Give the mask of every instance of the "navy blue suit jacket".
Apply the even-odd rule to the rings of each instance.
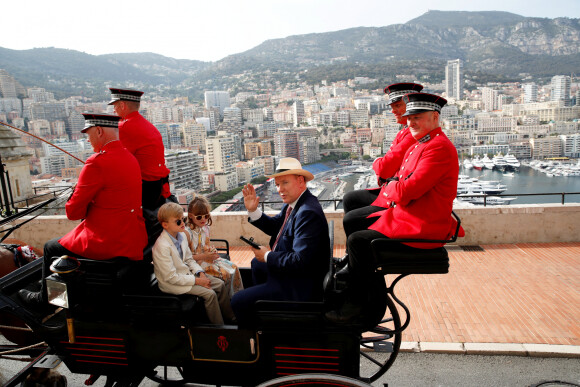
[[[318,199],[307,189],[300,197],[291,213],[278,242],[276,250],[268,253],[267,262],[268,282],[278,282],[284,294],[285,299],[299,301],[313,301],[322,299],[322,284],[329,267],[330,251],[330,245],[327,220]],[[276,216],[272,217],[262,214],[261,218],[250,223],[271,236],[270,243],[271,249],[283,224],[288,204],[286,204]]]
[[[322,301],[323,291],[323,281],[329,267],[330,251],[330,245],[327,222],[321,206],[316,198],[307,189],[298,200],[295,207],[291,213],[278,242],[276,250],[268,253],[267,262],[260,262],[255,257],[252,261],[252,274],[254,281],[254,285],[236,293],[232,298],[231,305],[240,325],[252,324],[254,316],[254,305],[257,300],[304,301]],[[250,223],[271,236],[270,247],[274,244],[279,231],[283,224],[287,206],[286,204],[278,215],[271,217],[264,214],[257,220]]]

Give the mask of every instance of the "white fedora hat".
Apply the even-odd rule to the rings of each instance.
[[[293,158],[282,158],[279,163],[275,174],[266,177],[273,178],[286,175],[291,175],[291,174],[304,176],[306,182],[310,181],[314,179],[314,177],[312,173],[302,168],[301,163],[297,159]]]

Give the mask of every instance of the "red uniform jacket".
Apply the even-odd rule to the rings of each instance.
[[[412,144],[416,143],[416,141],[411,134],[409,128],[406,126],[398,132],[389,149],[384,156],[376,159],[373,163],[373,169],[378,178],[379,177],[385,179],[393,177],[401,165],[404,156],[407,150]]]
[[[164,147],[161,134],[157,128],[143,117],[139,112],[132,112],[119,122],[119,137],[124,146],[137,158],[141,171],[142,180],[149,181],[155,181],[167,177],[171,171],[165,166]],[[168,197],[169,190],[167,185],[163,194],[164,197]]]
[[[114,141],[105,145],[101,151],[90,156],[82,170],[76,188],[65,206],[67,217],[71,220],[84,219],[79,225],[59,240],[65,248],[84,257],[97,260],[103,260],[121,256],[134,260],[143,260],[143,250],[147,243],[147,236],[141,208],[141,177],[138,161],[123,146],[120,141]]]
[[[443,240],[450,237],[456,225],[451,216],[453,201],[457,194],[457,185],[459,172],[457,150],[439,127],[421,139],[415,145],[408,149],[397,175],[399,181],[391,182],[382,189],[374,204],[379,201],[389,208],[371,215],[380,217],[369,229],[375,230],[391,238],[407,238]],[[409,246],[420,248],[434,248],[444,244],[408,243]]]

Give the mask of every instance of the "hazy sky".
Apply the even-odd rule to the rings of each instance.
[[[97,1],[69,0],[12,0],[2,2],[0,9],[2,16],[0,47],[20,50],[38,47],[52,47],[72,49],[96,55],[109,53],[152,52],[174,58],[213,61],[253,48],[266,40],[302,34],[333,31],[362,26],[379,27],[404,23],[431,10],[480,11],[506,11],[529,17],[559,17],[580,18],[580,0],[381,0],[220,0],[101,0]]]

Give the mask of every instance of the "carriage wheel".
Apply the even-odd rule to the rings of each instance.
[[[160,366],[153,370],[151,374],[146,376],[151,380],[160,384],[169,386],[172,385],[182,385],[186,382],[183,373],[183,367],[172,367],[163,365],[165,366]]]
[[[360,378],[364,381],[373,382],[382,376],[391,366],[394,362],[398,354],[400,348],[402,335],[400,332],[395,334],[390,333],[393,329],[398,330],[401,326],[400,318],[394,303],[390,297],[387,297],[387,306],[384,319],[373,329],[367,332],[363,333],[361,340],[361,347]]]
[[[274,379],[261,384],[257,387],[275,387],[298,386],[321,386],[325,385],[337,387],[368,387],[370,385],[361,381],[338,375],[322,374],[302,374],[300,375],[287,376]]]

